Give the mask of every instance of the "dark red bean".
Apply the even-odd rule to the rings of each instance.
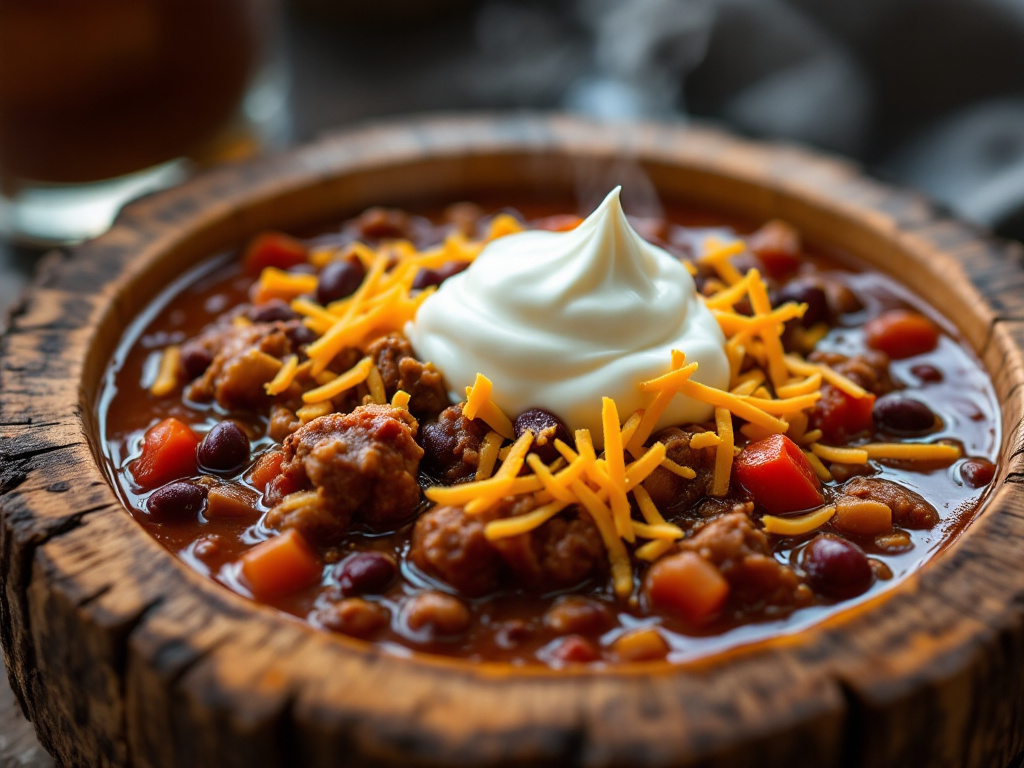
[[[154,520],[158,522],[182,521],[195,518],[205,505],[207,490],[205,486],[190,481],[176,481],[162,487],[153,492],[146,501],[146,512]]]
[[[825,290],[818,281],[811,279],[799,279],[788,282],[778,293],[775,304],[780,304],[788,302],[807,304],[807,308],[800,322],[804,327],[809,328],[817,324],[830,322],[832,314]]]
[[[412,290],[422,290],[431,286],[439,286],[447,279],[463,271],[469,266],[469,262],[457,261],[454,261],[446,263],[437,269],[422,269],[417,272],[412,285]]]
[[[274,298],[263,304],[250,308],[247,313],[250,320],[257,323],[270,323],[280,321],[282,322],[295,319],[297,316],[288,303],[278,298]]]
[[[230,421],[223,421],[214,426],[204,437],[197,449],[197,459],[203,469],[219,472],[228,472],[238,469],[250,460],[250,444],[248,438],[238,425]]]
[[[888,431],[903,434],[922,434],[932,430],[935,426],[936,419],[934,414],[926,404],[898,393],[890,393],[879,398],[874,405],[872,415],[876,425]]]
[[[328,263],[320,273],[316,293],[316,299],[322,306],[347,297],[356,291],[365,277],[365,269],[360,262],[353,260],[343,260]]]
[[[550,650],[550,656],[553,661],[560,662],[567,664],[588,663],[601,659],[601,652],[590,640],[578,635],[569,635],[559,642]]]
[[[967,484],[974,488],[979,488],[988,485],[994,477],[996,469],[995,464],[983,458],[973,458],[965,461],[960,468],[960,472],[961,476]]]
[[[930,383],[937,383],[943,381],[944,377],[941,370],[932,365],[926,364],[921,364],[911,367],[911,373],[923,382]]]
[[[310,344],[318,338],[317,334],[309,328],[303,324],[299,324],[286,332],[293,345],[302,346]]]
[[[335,567],[336,578],[343,595],[347,596],[370,593],[382,593],[397,575],[397,568],[394,558],[382,552],[361,552],[350,556]]]
[[[863,550],[855,544],[843,538],[827,535],[820,535],[810,542],[802,553],[802,566],[813,589],[823,595],[838,598],[848,598],[861,594],[869,588],[874,578],[874,572]]]
[[[517,439],[528,430],[533,433],[534,439],[532,451],[538,455],[544,463],[549,463],[557,459],[560,455],[554,443],[556,439],[560,439],[569,445],[569,434],[565,425],[557,416],[546,410],[539,408],[533,408],[525,411],[518,416],[514,423],[514,432]]]
[[[195,379],[203,375],[213,360],[213,354],[207,349],[199,344],[191,343],[185,343],[181,349],[181,363],[187,377],[190,381]]]

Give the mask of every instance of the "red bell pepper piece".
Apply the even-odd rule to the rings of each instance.
[[[259,275],[265,267],[274,267],[286,271],[307,261],[308,251],[305,245],[298,240],[282,233],[272,232],[267,232],[259,235],[251,241],[245,252],[243,259],[245,271],[251,275]]]
[[[137,484],[144,489],[155,488],[171,481],[195,474],[197,470],[196,451],[200,438],[191,428],[176,418],[170,417],[158,423],[146,432],[141,456],[131,464],[130,470]]]
[[[883,351],[893,359],[904,359],[934,350],[938,344],[940,332],[937,326],[928,318],[919,313],[908,310],[897,309],[884,312],[866,323],[864,329],[866,343],[870,348]]]
[[[820,487],[820,483],[810,464],[797,445],[786,436],[777,434],[747,446],[735,459],[734,468],[736,480],[753,495],[756,503],[771,514],[779,514],[813,508],[822,504],[824,499]]]
[[[865,397],[855,398],[830,384],[825,384],[822,388],[822,398],[816,405],[813,422],[814,426],[822,430],[825,440],[834,443],[844,443],[849,437],[874,427],[873,412],[876,395],[869,393]]]

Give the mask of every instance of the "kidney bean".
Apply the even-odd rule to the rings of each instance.
[[[817,280],[811,279],[798,279],[789,282],[779,291],[776,297],[776,304],[789,302],[807,304],[806,311],[800,322],[804,327],[809,328],[817,324],[831,322],[831,311],[825,290]]]
[[[965,461],[960,468],[960,472],[961,476],[968,485],[974,488],[982,487],[989,484],[994,477],[996,468],[992,462],[982,458],[973,458]]]
[[[214,426],[204,437],[197,450],[197,457],[201,468],[218,472],[228,472],[238,469],[250,460],[250,444],[248,438],[238,425],[230,421],[223,421]]]
[[[802,566],[813,589],[822,594],[837,598],[849,598],[865,592],[870,586],[874,577],[874,573],[866,555],[860,547],[845,539],[828,535],[820,535],[809,543],[802,553]]]
[[[288,303],[278,298],[273,298],[263,304],[250,308],[247,313],[250,320],[257,323],[269,323],[279,321],[288,321],[296,318],[297,316]]]
[[[394,558],[382,552],[362,552],[350,556],[336,566],[335,571],[340,589],[345,596],[359,594],[383,592],[396,576],[398,571]]]
[[[469,262],[459,261],[448,262],[437,269],[422,269],[417,272],[412,285],[412,290],[422,290],[431,286],[439,286],[447,279],[463,271],[469,266]]]
[[[146,512],[154,520],[160,522],[168,522],[185,520],[194,518],[203,508],[207,494],[207,487],[188,481],[176,481],[162,487],[153,492],[146,501]]]
[[[569,444],[569,434],[565,425],[557,416],[546,410],[539,408],[533,408],[525,411],[517,417],[514,423],[514,433],[517,440],[528,430],[533,433],[534,439],[532,450],[546,463],[550,463],[558,458],[560,454],[554,444],[557,438]]]
[[[919,401],[898,393],[890,393],[879,398],[875,403],[872,415],[876,425],[889,431],[904,434],[922,434],[932,430],[936,422],[936,417],[927,405]]]
[[[194,343],[187,343],[181,347],[181,364],[189,381],[196,379],[204,373],[213,361],[213,355],[209,350],[204,347]]]
[[[320,272],[316,292],[316,299],[322,306],[347,297],[358,289],[365,276],[365,270],[361,263],[355,260],[342,260],[328,263]]]

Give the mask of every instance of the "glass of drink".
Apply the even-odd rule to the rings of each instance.
[[[180,180],[196,164],[238,158],[287,139],[286,79],[277,54],[278,8],[274,0],[0,0],[0,233],[15,241],[44,244],[76,241],[103,232],[126,199]]]

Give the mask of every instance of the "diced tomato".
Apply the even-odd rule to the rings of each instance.
[[[779,279],[796,270],[801,265],[801,244],[799,232],[788,224],[778,220],[773,220],[764,225],[747,239],[748,247],[761,261],[767,274],[774,278]]]
[[[777,434],[747,446],[735,459],[734,471],[737,481],[753,495],[756,503],[771,514],[778,514],[813,508],[824,503],[819,480],[807,459],[796,444],[786,436]]]
[[[194,474],[197,470],[196,451],[200,438],[192,429],[178,419],[171,417],[160,422],[148,430],[145,436],[141,456],[131,464],[130,471],[136,483],[144,489],[155,488],[171,481]]]
[[[645,579],[645,590],[652,607],[680,615],[689,622],[701,623],[713,617],[722,607],[728,598],[730,590],[729,584],[715,566],[694,552],[682,552],[661,558],[651,566]]]
[[[917,312],[899,309],[885,312],[866,323],[864,327],[865,341],[869,347],[882,351],[894,359],[902,359],[925,353],[934,350],[939,340],[939,330],[931,320]]]
[[[251,241],[244,254],[243,261],[246,272],[252,275],[259,275],[265,267],[275,267],[282,270],[287,270],[306,262],[308,254],[307,248],[298,240],[282,233],[271,232],[261,234]]]
[[[874,425],[873,412],[876,396],[870,393],[863,397],[856,398],[829,384],[822,386],[822,398],[816,405],[814,413],[814,426],[822,431],[826,442],[843,443],[851,436],[863,431],[871,429]]]
[[[573,230],[581,223],[582,219],[578,216],[567,214],[559,214],[540,219],[532,223],[536,229],[557,232],[564,232]]]
[[[250,472],[247,479],[252,486],[261,492],[265,492],[267,485],[280,474],[280,469],[285,457],[280,451],[270,451],[261,455]]]
[[[291,529],[286,532],[261,543],[242,556],[241,561],[242,573],[255,596],[262,599],[293,593],[317,582],[322,576],[322,567],[316,554],[296,530]]]

